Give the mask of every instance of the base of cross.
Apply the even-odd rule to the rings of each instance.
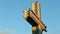
[[[42,34],[42,32],[39,28],[39,26],[33,26],[32,29],[32,34]]]

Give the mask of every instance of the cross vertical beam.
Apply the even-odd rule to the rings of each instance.
[[[29,10],[24,10],[24,18],[27,22],[28,20],[28,24],[29,22],[32,26],[32,34],[42,34],[43,31],[46,31],[46,27],[44,23],[42,22],[41,17],[41,10],[40,5],[38,1],[34,2],[36,3],[32,2],[32,8]]]

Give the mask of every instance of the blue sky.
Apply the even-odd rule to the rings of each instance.
[[[37,0],[0,0],[0,34],[32,34],[32,28],[30,27],[32,27],[23,17],[23,10],[25,9],[29,10],[27,9],[31,8],[31,2],[35,2]],[[42,21],[46,24],[47,28],[47,33],[45,32],[42,33],[45,34],[60,34],[60,0],[39,0],[39,1],[41,5],[42,19]]]

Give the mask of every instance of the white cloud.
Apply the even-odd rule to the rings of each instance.
[[[14,32],[14,31],[10,29],[6,29],[4,30],[0,30],[0,34],[13,34]]]

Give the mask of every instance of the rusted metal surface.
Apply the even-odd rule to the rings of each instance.
[[[38,18],[35,13],[31,10],[30,11],[30,16],[34,18],[31,19],[34,19],[37,23],[38,24],[39,24],[41,29],[46,29],[46,27],[41,20],[41,19]]]

